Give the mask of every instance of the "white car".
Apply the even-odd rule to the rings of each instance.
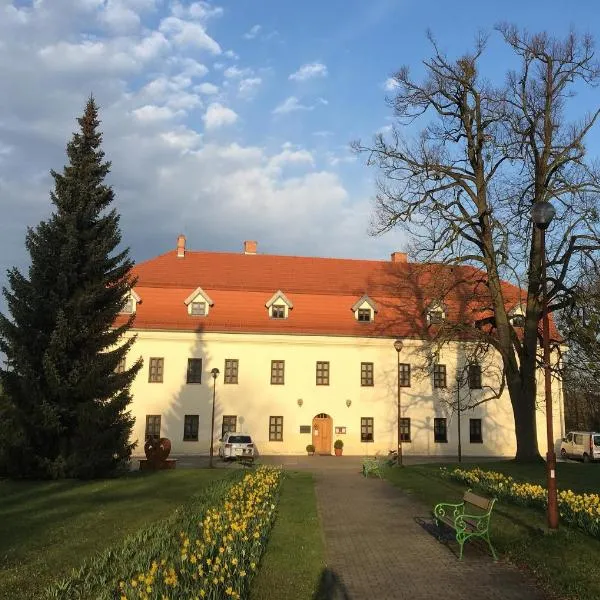
[[[571,458],[583,460],[584,462],[600,460],[600,433],[594,432],[588,432],[574,431],[568,433],[566,437],[562,439],[560,455],[564,458]]]
[[[221,440],[221,444],[218,451],[219,457],[225,461],[230,460],[242,459],[245,460],[253,460],[254,456],[254,445],[250,434],[235,432],[227,432]]]

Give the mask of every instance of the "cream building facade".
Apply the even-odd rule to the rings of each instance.
[[[461,402],[461,436],[463,456],[512,456],[515,452],[514,420],[508,393],[470,409],[498,386],[499,357],[487,356],[485,365],[474,365],[470,371],[465,363],[465,342],[449,342],[438,351],[433,368],[424,369],[424,358],[431,349],[424,332],[432,330],[432,312],[443,306],[443,319],[451,319],[458,306],[449,296],[442,301],[431,295],[414,295],[414,305],[398,314],[390,312],[396,303],[406,306],[409,299],[400,289],[396,298],[381,286],[381,274],[406,277],[412,290],[414,273],[403,255],[394,254],[391,261],[351,261],[256,255],[256,246],[246,242],[244,254],[188,252],[180,236],[178,250],[138,265],[134,300],[129,306],[136,316],[131,334],[137,337],[123,367],[142,357],[144,364],[132,386],[135,426],[132,439],[139,441],[135,454],[141,454],[146,436],[157,435],[171,439],[173,454],[207,454],[210,444],[213,395],[215,400],[214,447],[225,430],[251,433],[259,455],[305,454],[307,445],[313,443],[319,453],[332,454],[335,439],[344,442],[344,455],[371,455],[396,449],[398,434],[398,383],[400,379],[401,432],[405,455],[456,456],[458,441],[457,397]],[[559,440],[564,432],[561,383],[553,381],[555,439]],[[538,442],[541,453],[546,451],[543,382],[539,379]],[[393,346],[396,338],[404,343],[399,354]],[[470,373],[458,384],[456,374]],[[216,379],[210,373],[215,367],[220,371]]]

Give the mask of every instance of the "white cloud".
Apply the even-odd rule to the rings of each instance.
[[[258,89],[262,82],[262,79],[258,77],[242,79],[239,84],[239,94],[244,97],[251,97]]]
[[[318,77],[327,77],[328,73],[327,67],[323,63],[317,62],[309,63],[303,65],[294,73],[290,74],[289,79],[301,82]]]
[[[79,43],[60,42],[41,48],[38,53],[46,66],[56,71],[71,72],[92,71],[97,72],[102,71],[116,73],[136,70],[141,66],[125,48],[119,48],[117,44],[112,44],[102,41],[85,40]]]
[[[132,111],[134,115],[139,121],[148,122],[166,121],[172,119],[178,115],[178,113],[167,106],[145,105]]]
[[[261,25],[255,24],[257,25],[252,26],[250,30],[243,35],[244,38],[249,40],[251,39],[255,39],[259,34],[262,28]]]
[[[135,30],[140,26],[141,21],[139,15],[129,7],[124,5],[121,0],[107,0],[105,8],[100,14],[100,20],[106,24],[112,30],[119,33],[123,33]]]
[[[223,54],[225,57],[230,58],[235,60],[239,59],[239,55],[231,49],[226,51]]]
[[[209,95],[213,95],[218,94],[219,90],[218,86],[208,82],[206,82],[194,87],[194,91],[196,91],[202,94]]]
[[[233,124],[238,120],[238,115],[231,109],[217,102],[214,102],[208,106],[206,113],[202,116],[206,129],[214,129]]]
[[[287,98],[272,111],[275,115],[285,114],[298,111],[311,111],[315,109],[317,105],[327,105],[328,101],[322,98],[317,98],[314,104],[309,105],[301,103],[299,99],[295,96],[291,96]]]
[[[392,77],[386,79],[382,85],[382,86],[385,91],[389,91],[391,92],[396,90],[399,86],[398,82]]]
[[[293,145],[287,143],[282,146],[282,150],[280,153],[273,156],[268,160],[267,168],[272,171],[280,171],[285,165],[301,165],[314,166],[315,163],[313,155],[306,149],[293,149]]]
[[[230,79],[239,78],[248,76],[252,74],[252,70],[248,68],[241,69],[236,66],[229,66],[223,73],[224,77]]]
[[[159,27],[160,31],[172,39],[177,44],[181,46],[190,46],[205,50],[213,54],[221,54],[221,47],[214,39],[207,34],[203,25],[191,21],[187,21],[175,16],[169,16],[162,20]]]

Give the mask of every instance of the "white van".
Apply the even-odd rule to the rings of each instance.
[[[580,459],[586,462],[600,460],[600,433],[596,432],[588,432],[574,431],[568,433],[566,437],[562,440],[560,453],[562,458],[569,458]]]

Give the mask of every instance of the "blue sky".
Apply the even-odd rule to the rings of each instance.
[[[563,35],[571,28],[597,35],[600,9],[596,2],[421,2],[400,0],[295,2],[242,0],[216,3],[161,0],[0,0],[0,192],[0,285],[7,267],[27,265],[24,243],[25,230],[49,214],[50,168],[62,169],[65,147],[90,91],[101,104],[106,155],[113,163],[112,178],[125,241],[138,261],[174,248],[177,235],[184,232],[192,249],[240,251],[243,239],[257,239],[260,252],[387,259],[392,251],[402,249],[406,240],[398,231],[374,239],[367,234],[376,173],[348,151],[348,143],[355,138],[367,139],[391,123],[391,111],[385,102],[387,78],[400,66],[407,63],[416,75],[422,72],[421,61],[431,53],[424,33],[429,28],[450,57],[467,51],[479,29],[493,33],[483,64],[487,77],[501,81],[512,58],[492,28],[498,21],[509,21],[531,30]],[[598,92],[587,91],[572,102],[572,115],[591,107]],[[593,154],[599,150],[597,130],[587,144]]]

